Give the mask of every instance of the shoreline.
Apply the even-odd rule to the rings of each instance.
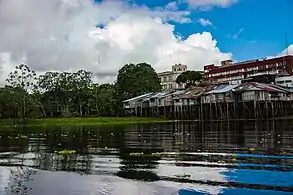
[[[15,124],[12,119],[0,119],[0,128],[22,127],[24,126],[28,127],[33,126],[66,126],[64,125],[71,126],[118,126],[122,125],[141,124],[161,123],[184,122],[205,122],[228,121],[246,121],[269,120],[292,120],[293,116],[288,116],[284,117],[279,117],[263,119],[233,119],[211,120],[179,120],[162,118],[140,117],[83,117],[79,117],[73,118],[75,117],[65,118],[51,118],[33,119],[29,119],[27,124],[24,125],[20,123],[19,124]],[[18,120],[21,121],[21,119]]]
[[[65,125],[72,126],[84,125],[93,126],[102,126],[123,125],[139,124],[158,123],[162,123],[173,122],[177,120],[170,120],[162,118],[156,118],[134,117],[86,117],[82,118],[80,117],[72,118],[74,117],[70,118],[54,118],[32,119],[28,119],[28,124],[22,125],[24,124],[14,124],[13,119],[0,119],[0,127],[11,127],[32,126],[61,126]]]

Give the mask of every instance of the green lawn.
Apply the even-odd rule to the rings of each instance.
[[[153,118],[133,117],[94,117],[88,118],[84,117],[86,118],[56,118],[36,119],[29,119],[28,124],[30,126],[36,126],[63,125],[119,125],[135,123],[145,123],[164,122],[168,122],[169,120],[162,118]],[[0,126],[12,126],[14,125],[13,120],[5,119],[1,119],[0,122]]]

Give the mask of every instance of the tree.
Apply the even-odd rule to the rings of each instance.
[[[94,84],[92,89],[91,92],[90,104],[91,112],[96,114],[98,116],[113,116],[115,113],[115,106],[116,104],[114,95],[114,89],[115,91],[114,85],[108,84],[101,84],[103,85]]]
[[[86,102],[88,98],[89,94],[89,88],[92,84],[92,77],[93,73],[88,71],[82,70],[80,70],[75,73],[73,73],[73,81],[72,85],[74,92],[75,96],[76,96],[79,107],[79,115],[80,117],[83,116],[83,106]]]
[[[20,96],[22,100],[21,107],[22,113],[21,111],[21,116],[23,120],[23,123],[26,123],[27,105],[26,105],[28,100],[30,100],[29,97],[29,92],[33,92],[31,91],[35,88],[36,82],[36,75],[35,71],[31,70],[28,66],[24,64],[21,64],[15,67],[15,71],[10,73],[8,78],[6,81],[10,84],[8,85],[14,89],[15,89],[15,95],[19,95]]]
[[[62,91],[60,84],[60,73],[58,72],[47,72],[44,74],[39,76],[38,81],[38,87],[41,89],[43,97],[42,96],[43,101],[42,101],[46,108],[46,110],[49,114],[51,117],[55,116],[55,113],[58,112],[58,109],[61,103],[60,104],[61,89]]]
[[[15,119],[20,117],[18,116],[21,116],[21,106],[22,102],[21,98],[22,97],[17,94],[17,90],[11,87],[7,86],[4,86],[6,87],[0,89],[0,117],[3,118],[11,118]]]
[[[176,78],[176,83],[181,84],[186,84],[186,88],[190,88],[188,87],[199,85],[197,84],[201,81],[202,77],[202,73],[198,71],[186,71],[182,73]]]
[[[117,97],[120,101],[147,93],[160,91],[161,89],[160,81],[155,71],[152,67],[152,66],[146,63],[140,63],[135,65],[133,64],[127,64],[125,65],[119,70],[116,83],[116,91]]]

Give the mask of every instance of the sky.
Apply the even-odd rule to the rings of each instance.
[[[276,57],[288,53],[293,55],[293,25],[292,20],[293,0],[268,0],[264,1],[248,0],[114,0],[18,0],[0,0],[0,84],[4,84],[8,74],[18,63],[25,63],[32,69],[41,74],[47,71],[75,71],[82,69],[92,71],[95,76],[95,81],[102,83],[111,82],[115,80],[118,71],[124,64],[145,62],[151,64],[157,72],[170,70],[172,65],[176,63],[187,64],[189,70],[202,70],[204,65],[211,64],[219,64],[221,60],[231,59],[235,61],[241,61],[265,57]]]

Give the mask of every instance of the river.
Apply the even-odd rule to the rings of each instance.
[[[0,128],[0,195],[20,194],[35,195],[127,195],[161,195],[230,194],[293,194],[293,120],[279,120],[257,121],[250,120],[248,121],[178,122],[174,123],[138,124],[123,126],[76,126]]]

